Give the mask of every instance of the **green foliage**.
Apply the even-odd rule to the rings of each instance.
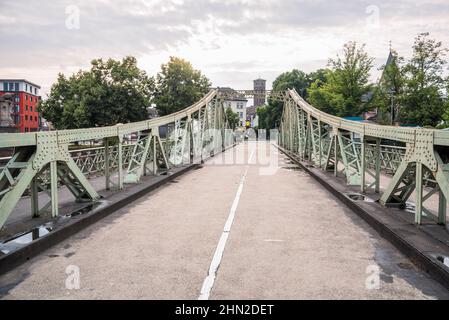
[[[377,122],[380,124],[391,124],[392,119],[391,114],[392,104],[394,109],[395,122],[397,119],[397,109],[398,111],[401,103],[401,96],[403,95],[405,83],[405,79],[404,58],[399,56],[393,49],[390,54],[391,55],[391,59],[388,64],[384,65],[380,68],[382,75],[377,85],[373,86],[373,95],[371,100],[369,103],[371,109],[377,109]]]
[[[274,121],[272,121],[271,114],[271,108],[269,111],[269,106],[267,105],[263,105],[265,106],[259,106],[256,111],[257,114],[259,118],[259,128],[262,129],[269,129],[274,128]]]
[[[436,126],[446,115],[442,117],[443,114],[447,113],[447,100],[443,97],[443,93],[446,88],[447,83],[443,77],[443,68],[446,63],[444,58],[448,50],[442,47],[442,43],[429,38],[429,33],[421,33],[415,39],[413,47],[413,56],[405,67],[406,78],[404,91],[400,98],[401,106],[399,114],[399,118],[402,123],[424,126]]]
[[[370,92],[371,88],[369,81],[370,71],[373,65],[373,58],[369,57],[365,50],[365,46],[358,47],[356,42],[350,42],[344,45],[344,54],[342,58],[338,55],[336,59],[330,59],[329,64],[332,69],[324,74],[324,82],[320,79],[314,82],[308,91],[309,99],[310,103],[316,107],[324,111],[341,117],[358,115],[367,110],[368,104],[362,99]]]
[[[340,110],[344,109],[345,100],[342,94],[338,93],[338,89],[336,83],[332,82],[332,78],[331,76],[333,72],[329,70],[325,76],[324,81],[318,80],[311,84],[310,88],[308,90],[308,101],[315,107],[327,113],[336,115],[340,114]]]
[[[229,126],[233,129],[235,129],[239,122],[239,116],[237,113],[233,112],[231,108],[229,106],[226,110],[226,117],[228,121]]]
[[[204,76],[203,76],[199,70],[195,70],[189,62],[180,58],[174,57],[170,57],[169,63],[161,65],[161,70],[156,77],[156,89],[153,101],[156,105],[160,115],[163,116],[183,109],[193,104],[202,98],[208,91],[211,85],[210,81]]]
[[[288,89],[295,89],[301,95],[305,93],[307,88],[309,85],[309,81],[306,73],[296,69],[291,70],[293,71],[285,72],[278,76],[273,83],[273,91],[284,91]]]
[[[105,62],[101,59],[93,60],[89,71],[80,71],[68,78],[59,73],[57,82],[52,86],[49,97],[40,103],[39,110],[44,118],[52,122],[56,129],[66,129],[96,127],[112,125],[143,120],[147,118],[147,108],[154,85],[153,80],[137,67],[137,60],[133,57],[127,57],[120,61],[110,59]]]
[[[324,79],[327,69],[320,69],[314,72],[307,74],[302,71],[295,69],[291,71],[285,72],[278,76],[273,83],[273,91],[281,92],[290,89],[295,89],[299,94],[305,98],[307,98],[307,90],[313,82]],[[270,129],[279,127],[282,114],[283,105],[282,101],[270,99],[267,105],[259,107],[257,111],[259,118],[259,127],[262,129]]]

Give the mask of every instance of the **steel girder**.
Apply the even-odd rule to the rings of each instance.
[[[124,180],[125,183],[135,183],[139,182],[142,176],[147,174],[147,170],[151,171],[153,175],[156,175],[163,164],[166,171],[170,168],[165,151],[159,136],[158,128],[153,128],[151,130],[139,133],[138,140],[134,147],[133,153],[130,160]]]
[[[183,110],[167,116],[137,123],[121,124],[111,127],[17,134],[0,134],[0,148],[13,148],[14,152],[5,166],[0,168],[0,228],[4,225],[23,193],[30,193],[32,216],[38,216],[50,208],[52,216],[57,216],[59,210],[58,187],[65,185],[78,201],[97,201],[100,197],[89,182],[88,177],[104,173],[106,189],[110,189],[113,184],[122,189],[124,183],[136,183],[148,172],[159,174],[175,166],[202,161],[218,150],[221,151],[235,141],[233,134],[229,130],[228,122],[224,111],[223,98],[219,96],[219,90],[212,90],[195,104]],[[69,145],[81,141],[94,141],[103,141],[103,146],[89,149],[77,150],[69,152]],[[39,205],[39,192],[47,193],[51,201],[43,206]],[[137,133],[138,138],[136,144],[125,144],[125,136]],[[113,179],[113,171],[118,171],[117,175],[118,182]],[[164,137],[160,136],[161,128],[165,130]]]
[[[26,146],[16,148],[13,156],[0,174],[0,226],[3,226],[18,201],[24,192],[31,186],[32,211],[33,217],[39,214],[37,191],[39,193],[39,174],[43,172],[45,168],[50,167],[50,191],[52,216],[58,216],[58,176],[62,177],[61,178],[78,201],[94,201],[99,198],[98,194],[89,183],[71,157],[68,151],[68,144],[58,144],[58,132],[37,133],[37,146]]]
[[[411,195],[415,192],[415,222],[420,225],[423,215],[434,216],[436,221],[441,224],[446,224],[446,200],[449,196],[449,132],[445,131],[417,128],[405,128],[379,125],[350,121],[327,114],[311,106],[294,90],[288,90],[285,95],[283,112],[278,143],[284,148],[297,154],[301,158],[324,170],[334,170],[335,174],[343,173],[349,185],[359,185],[362,193],[371,188],[380,193],[380,184],[381,170],[394,175],[381,197],[380,202],[387,206],[405,207]],[[436,214],[423,205],[434,195],[439,195],[439,208]],[[381,141],[390,141],[390,145],[381,145]],[[367,177],[372,177],[371,181],[367,183]]]

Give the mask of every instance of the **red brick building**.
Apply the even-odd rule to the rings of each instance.
[[[40,119],[39,114],[37,111],[37,107],[40,97],[40,86],[23,79],[0,79],[0,95],[7,93],[15,93],[14,105],[14,116],[13,116],[16,127],[19,132],[31,132],[38,131],[40,126]]]

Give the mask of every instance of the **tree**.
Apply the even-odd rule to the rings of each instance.
[[[443,68],[446,63],[444,59],[448,50],[442,47],[442,43],[429,38],[429,33],[421,33],[415,38],[412,57],[405,67],[405,71],[406,77],[401,109],[399,113],[399,118],[403,123],[422,126],[435,126],[440,122],[445,111],[447,102],[443,96],[443,93],[446,88],[446,82],[443,76]]]
[[[309,85],[309,80],[306,73],[297,69],[293,69],[292,71],[285,72],[280,75],[274,80],[273,85],[273,91],[284,91],[288,89],[294,89],[302,96],[306,94],[306,90]]]
[[[193,68],[190,62],[176,57],[170,57],[169,63],[161,65],[161,70],[156,77],[156,90],[153,101],[155,103],[160,115],[163,116],[183,109],[193,104],[202,98],[208,91],[211,85],[209,79],[202,75],[200,71]]]
[[[239,116],[237,113],[233,112],[231,108],[229,106],[226,110],[226,115],[228,122],[229,126],[234,130],[238,124],[239,122]]]
[[[271,129],[275,127],[275,122],[272,117],[271,112],[273,109],[268,106],[270,105],[262,105],[264,106],[259,106],[256,111],[257,114],[259,118],[259,126],[257,126],[261,129]]]
[[[368,105],[364,101],[371,88],[369,81],[370,71],[373,65],[373,58],[369,57],[365,50],[365,45],[358,47],[356,42],[350,42],[344,45],[344,54],[341,58],[338,54],[336,59],[329,59],[329,65],[332,71],[324,73],[326,81],[324,84],[320,79],[314,82],[308,91],[309,101],[316,107],[330,113],[341,117],[358,115],[367,110]]]
[[[319,69],[315,71],[308,74],[307,73],[308,84],[307,89],[310,88],[315,82],[319,86],[327,82],[327,77],[330,70],[325,68],[326,69]],[[308,90],[306,90],[304,98],[308,99]]]
[[[89,71],[80,71],[68,78],[62,74],[58,74],[58,80],[52,87],[48,98],[39,104],[39,110],[44,118],[52,122],[56,129],[66,129],[96,127],[106,126],[143,120],[147,118],[147,110],[154,85],[152,79],[148,77],[144,71],[140,70],[134,57],[127,57],[120,61],[110,59],[106,61],[99,59],[93,60]]]
[[[324,72],[326,72],[324,68],[308,74],[298,69],[294,69],[283,73],[277,77],[273,83],[273,91],[281,92],[290,89],[295,89],[299,94],[305,98],[307,98],[307,90],[313,82],[323,78]],[[279,127],[282,114],[283,106],[282,100],[269,99],[268,104],[257,109],[257,111],[259,118],[259,127],[263,129],[269,129]]]
[[[399,56],[396,51],[391,50],[387,63],[380,68],[382,74],[380,79],[376,86],[373,87],[373,96],[370,102],[371,109],[377,109],[377,122],[381,124],[390,124],[397,119],[397,115],[401,105],[405,82],[405,77],[404,58]],[[392,110],[395,114],[391,114]]]

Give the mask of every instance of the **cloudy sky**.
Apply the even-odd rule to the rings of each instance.
[[[370,55],[376,58],[377,67],[386,61],[390,39],[398,52],[406,57],[410,55],[413,39],[417,33],[426,31],[449,47],[449,2],[445,0],[398,0],[394,1],[380,0],[153,0],[0,0],[0,78],[24,78],[42,85],[44,96],[60,71],[67,74],[89,66],[91,60],[98,57],[120,58],[127,55],[137,56],[140,67],[154,75],[171,54],[188,60],[210,78],[215,86],[230,86],[240,89],[251,89],[252,80],[260,76],[272,82],[279,73],[295,68],[301,69],[308,72],[326,66],[328,58],[336,55],[346,41],[354,40],[365,44]],[[379,73],[373,68],[373,79]]]

